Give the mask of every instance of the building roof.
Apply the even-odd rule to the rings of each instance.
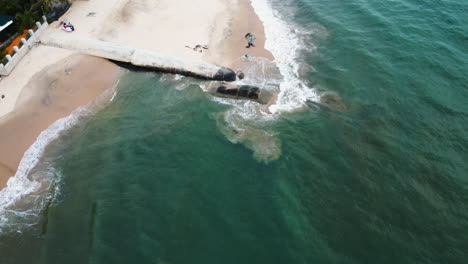
[[[12,20],[15,18],[11,16],[1,15],[0,16],[0,32],[4,29],[8,27],[8,26],[12,24]]]

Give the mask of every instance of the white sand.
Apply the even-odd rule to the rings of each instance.
[[[223,37],[231,19],[231,7],[238,5],[238,0],[157,0],[91,0],[87,1],[75,1],[69,10],[60,20],[70,21],[76,28],[75,32],[68,33],[60,29],[58,20],[51,24],[42,34],[41,39],[49,36],[66,38],[69,33],[75,37],[93,38],[120,43],[146,49],[162,51],[167,54],[189,59],[223,65],[222,57],[214,55],[222,48]],[[4,94],[5,98],[0,100],[0,121],[7,114],[13,111],[16,107],[20,107],[17,103],[22,90],[31,78],[42,69],[57,62],[74,53],[69,51],[47,47],[40,45],[31,50],[8,77],[4,77],[0,82],[0,95]],[[205,50],[201,53],[194,51],[184,46],[193,47],[198,44],[209,45],[210,49]],[[94,15],[88,16],[93,11]]]
[[[70,33],[60,30],[59,21],[53,23],[42,33],[41,40],[48,37],[59,38],[75,37],[91,38],[120,43],[140,48],[154,50],[182,58],[232,67],[245,54],[273,59],[270,53],[263,48],[264,44],[263,28],[260,21],[251,8],[249,0],[86,0],[74,2],[72,7],[60,20],[70,21],[77,29]],[[97,59],[89,64],[83,64],[91,73],[77,67],[72,74],[81,72],[88,79],[95,81],[96,86],[88,85],[95,94],[89,96],[90,92],[63,82],[56,82],[53,87],[49,85],[41,85],[44,74],[58,75],[45,69],[64,69],[87,56],[83,55],[77,56],[74,52],[37,44],[23,59],[9,76],[0,80],[0,95],[4,94],[5,98],[0,100],[0,133],[4,142],[0,154],[0,188],[4,186],[6,180],[17,168],[22,154],[35,139],[38,133],[49,126],[53,121],[74,110],[59,107],[55,110],[47,111],[32,103],[52,89],[63,96],[57,98],[57,105],[76,106],[68,101],[76,99],[72,92],[83,93],[82,103],[86,104],[104,88],[112,84],[112,77],[108,82],[94,79],[102,79],[98,72],[95,76],[91,72],[97,72],[107,62]],[[245,41],[243,37],[246,31],[254,33],[258,37],[255,49],[245,49]],[[202,45],[209,44],[209,49],[200,53],[185,47],[186,45],[193,47],[198,44]],[[9,138],[21,138],[21,144]],[[111,65],[105,70],[113,74]],[[30,129],[33,122],[36,130]],[[42,119],[38,120],[37,115],[42,115]],[[18,153],[14,157],[10,153]],[[95,70],[90,70],[94,67],[99,67]],[[96,14],[88,16],[92,12]],[[71,83],[77,84],[76,80]]]
[[[13,111],[22,91],[26,86],[31,78],[37,73],[46,67],[55,64],[56,62],[73,54],[73,52],[65,50],[42,46],[37,46],[30,51],[16,67],[9,76],[3,78],[0,82],[0,94],[5,95],[5,99],[0,99],[0,122],[9,113]],[[31,96],[30,94],[25,97]]]
[[[191,0],[162,0],[158,1],[121,1],[112,12],[106,22],[103,26],[99,36],[103,40],[128,44],[135,47],[157,50],[170,55],[197,60],[203,60],[210,62],[206,55],[206,52],[200,53],[194,51],[184,46],[193,47],[198,44],[211,46],[210,40],[215,33],[223,30],[227,25],[229,18],[228,6],[236,0],[205,0],[201,1]]]
[[[193,47],[198,44],[203,45],[217,44],[212,39],[214,34],[222,34],[230,19],[229,7],[235,4],[238,0],[157,0],[113,0],[99,1],[95,0],[75,2],[71,11],[64,15],[62,19],[69,21],[75,26],[76,30],[71,33],[67,33],[57,28],[57,22],[53,23],[49,29],[45,32],[44,37],[50,36],[55,38],[71,34],[75,37],[92,38],[125,44],[133,47],[159,51],[166,54],[199,61],[211,62],[208,55],[211,50],[205,50],[201,53],[194,51],[184,46]],[[94,16],[87,16],[91,12],[96,12]]]

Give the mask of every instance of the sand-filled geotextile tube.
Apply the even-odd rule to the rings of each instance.
[[[74,38],[71,37],[62,39],[48,38],[41,40],[42,44],[49,46],[72,50],[82,53],[124,63],[128,63],[135,66],[151,69],[158,71],[185,75],[203,79],[232,82],[236,80],[236,73],[232,70],[228,68],[194,61],[187,59],[183,59],[173,56],[165,55],[156,51],[134,48],[129,46],[116,43],[92,39]]]

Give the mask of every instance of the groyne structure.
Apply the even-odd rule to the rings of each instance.
[[[41,44],[54,47],[77,51],[84,54],[105,58],[114,61],[163,72],[185,75],[209,80],[228,81],[236,81],[236,73],[232,70],[227,68],[180,58],[163,54],[156,51],[135,48],[121,44],[93,39],[75,38],[70,33],[70,36],[61,38],[47,37],[41,39]]]
[[[9,75],[14,68],[18,65],[21,60],[33,46],[39,38],[41,33],[46,29],[48,25],[47,20],[45,16],[42,16],[43,22],[44,23],[36,22],[37,29],[34,31],[30,29],[29,32],[29,36],[30,36],[27,40],[24,38],[21,39],[22,45],[21,47],[16,47],[18,46],[13,47],[14,52],[13,56],[9,55],[5,55],[8,61],[5,65],[0,63],[0,75]]]

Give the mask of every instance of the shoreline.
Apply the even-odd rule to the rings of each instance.
[[[18,101],[14,111],[0,124],[0,143],[2,147],[0,151],[0,187],[4,187],[9,178],[15,175],[11,173],[16,171],[27,149],[34,143],[41,132],[45,130],[58,119],[68,116],[79,107],[91,104],[106,90],[114,86],[119,78],[121,71],[116,65],[103,59],[81,55],[74,55],[60,61],[53,65],[37,73],[23,90]]]
[[[263,24],[255,12],[251,4],[250,0],[238,0],[236,6],[230,7],[229,18],[225,21],[225,26],[224,30],[215,31],[210,44],[215,49],[209,49],[204,58],[207,62],[209,62],[231,68],[231,69],[235,70],[241,66],[244,62],[243,57],[246,54],[252,57],[263,57],[273,62],[274,58],[270,51],[265,49],[265,45],[266,39]],[[247,41],[244,37],[246,33],[251,33],[256,36],[255,47],[247,48],[246,49]],[[216,49],[216,52],[211,51]]]
[[[111,0],[107,3],[95,2],[74,2],[71,8],[58,20],[71,20],[77,29],[73,34],[78,37],[90,37],[145,48],[153,49],[186,58],[231,67],[235,70],[246,66],[242,59],[243,54],[273,60],[272,54],[264,48],[265,36],[263,25],[255,12],[249,0],[226,0],[221,3],[216,0],[208,0],[202,4],[210,15],[198,12],[194,13],[190,6],[199,5],[188,0],[183,3],[173,3],[169,0],[163,0],[148,6],[137,6],[138,1],[118,0]],[[70,51],[40,45],[33,48],[20,63],[10,76],[0,81],[0,90],[15,87],[16,99],[9,95],[10,108],[13,101],[13,111],[0,117],[0,189],[4,188],[9,178],[13,176],[25,152],[35,141],[38,135],[58,119],[69,115],[78,107],[92,103],[102,92],[114,86],[122,72],[118,66],[104,59],[83,55]],[[66,37],[66,33],[60,30],[57,21],[49,25],[41,38],[48,35]],[[203,44],[209,42],[209,49],[201,53],[186,48],[185,44]],[[249,31],[257,37],[254,48],[247,49],[244,36]],[[144,35],[149,33],[144,19],[149,19],[157,26],[151,27],[153,35]],[[168,36],[177,46],[159,40],[155,35]],[[167,28],[187,27],[181,32],[172,31]],[[91,10],[97,13],[96,17],[85,16]],[[115,32],[116,27],[124,27],[122,32]],[[177,18],[184,15],[189,16],[184,21]],[[170,20],[165,16],[179,14]],[[96,24],[101,25],[100,30],[96,29]],[[198,26],[190,21],[199,21]]]

